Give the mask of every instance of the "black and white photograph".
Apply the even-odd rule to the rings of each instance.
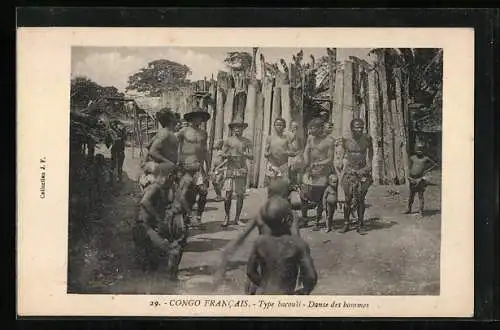
[[[23,316],[142,317],[466,317],[474,312],[474,30],[458,28],[346,28],[131,28],[49,27],[19,29],[17,57],[18,85],[18,212],[17,235],[18,313]]]
[[[442,169],[443,48],[422,48],[249,47],[72,46],[68,117],[70,121],[67,265],[67,294],[158,295],[298,295],[341,296],[439,296],[441,291]]]

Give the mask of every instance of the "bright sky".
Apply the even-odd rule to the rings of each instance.
[[[216,78],[218,70],[228,70],[224,63],[224,59],[227,53],[233,51],[245,51],[252,54],[252,48],[201,48],[197,47],[183,48],[160,47],[72,47],[72,76],[86,76],[102,86],[114,86],[122,92],[126,88],[128,77],[133,74],[153,60],[166,59],[189,66],[192,70],[192,74],[188,78],[192,80],[201,80],[206,76],[208,80],[212,75]],[[292,62],[292,56],[301,50],[298,48],[259,48],[257,55],[263,54],[267,62],[273,63],[278,62],[281,57],[288,63]],[[370,49],[337,49],[337,60],[342,61],[350,56],[356,56],[370,61],[367,54]],[[304,48],[304,61],[310,61],[311,53],[317,59],[326,54],[326,48]],[[257,73],[260,74],[260,67],[259,60],[257,60]]]

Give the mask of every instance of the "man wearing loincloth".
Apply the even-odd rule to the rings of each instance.
[[[273,179],[288,177],[288,159],[296,154],[291,152],[289,144],[289,140],[286,135],[285,137],[284,130],[286,126],[286,121],[281,118],[277,118],[274,122],[274,134],[268,137],[267,137],[264,156],[267,161],[265,172],[265,185],[268,186]]]
[[[178,132],[177,137],[179,141],[179,163],[183,172],[184,180],[190,187],[188,196],[186,198],[192,206],[188,211],[186,221],[190,224],[191,214],[191,209],[196,201],[196,197],[198,197],[197,204],[197,212],[195,218],[197,224],[201,224],[201,219],[205,208],[208,186],[207,168],[208,164],[207,137],[207,132],[201,128],[201,124],[210,120],[210,113],[197,109],[184,115],[184,119],[190,124],[183,128]]]
[[[353,206],[357,209],[357,232],[364,233],[364,224],[365,198],[369,188],[373,182],[372,175],[373,146],[371,137],[363,132],[364,128],[364,122],[360,119],[353,119],[350,125],[351,131],[351,135],[342,139],[342,165],[341,183],[345,196],[344,219],[344,226],[340,232],[345,233],[349,228],[350,217]]]
[[[313,230],[318,230],[321,217],[323,212],[322,198],[325,190],[328,184],[328,177],[332,170],[333,158],[334,152],[333,141],[323,135],[323,120],[319,118],[313,118],[308,125],[309,137],[304,152],[304,159],[305,169],[302,181],[301,192],[301,199],[303,200],[302,213],[304,219],[307,217],[308,203],[313,203],[317,206],[316,221]]]
[[[229,225],[229,219],[232,201],[233,191],[236,195],[236,212],[233,224],[239,224],[246,188],[247,166],[246,159],[253,159],[251,141],[242,136],[243,130],[248,127],[248,124],[241,122],[231,122],[229,128],[233,134],[225,141],[221,155],[223,159],[227,160],[226,167],[226,173],[223,188],[225,192],[225,219],[222,226],[225,227]]]

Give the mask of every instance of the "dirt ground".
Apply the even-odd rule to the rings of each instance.
[[[336,232],[326,233],[312,231],[308,228],[301,229],[301,236],[308,242],[319,276],[318,284],[312,294],[321,295],[439,295],[440,272],[439,268],[441,227],[441,206],[440,172],[433,172],[432,182],[437,184],[429,187],[426,193],[426,213],[423,217],[403,214],[406,207],[408,193],[405,186],[372,186],[368,192],[366,218],[367,235],[360,235],[353,231],[343,234]],[[209,193],[209,200],[203,220],[204,228],[192,232],[180,265],[179,282],[169,282],[161,269],[154,273],[144,273],[134,262],[134,247],[131,230],[134,219],[135,203],[139,195],[135,184],[139,173],[137,148],[134,157],[128,147],[124,167],[124,179],[98,215],[89,209],[87,232],[80,240],[70,240],[69,292],[83,293],[142,294],[242,294],[246,278],[245,267],[251,245],[256,236],[255,232],[233,257],[227,271],[224,283],[214,292],[212,286],[212,273],[224,246],[244,230],[244,225],[234,226],[223,230],[220,226],[224,217],[223,202],[215,202],[213,190]],[[264,201],[266,194],[263,189],[249,189],[242,214],[243,221],[247,221]],[[342,226],[342,214],[338,211],[335,216],[336,230]],[[96,150],[105,154],[106,150]]]

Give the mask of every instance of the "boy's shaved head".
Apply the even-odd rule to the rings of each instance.
[[[288,230],[293,216],[290,203],[284,198],[278,196],[274,196],[268,200],[264,206],[262,212],[262,219],[265,224],[270,228],[273,233],[278,233],[286,231],[287,228]]]
[[[269,184],[268,189],[268,197],[276,196],[280,196],[285,198],[288,197],[290,182],[288,179],[284,178],[279,178],[274,180]]]

